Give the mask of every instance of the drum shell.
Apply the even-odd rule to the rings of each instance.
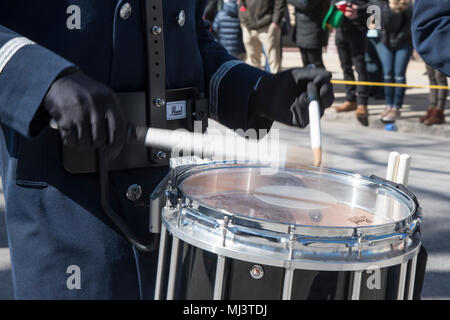
[[[260,264],[256,264],[250,261],[244,261],[226,257],[222,286],[221,299],[228,300],[277,300],[282,299],[286,268]],[[206,300],[213,299],[214,293],[218,255],[196,247],[181,240],[177,258],[176,277],[173,299],[188,300]],[[352,299],[354,276],[355,272],[349,271],[330,271],[295,269],[292,284],[291,300],[343,300]],[[359,299],[364,300],[398,300],[401,264],[381,268],[377,271],[371,270],[362,271]],[[251,276],[250,271],[255,266],[261,267],[264,271],[262,279],[256,279]],[[166,265],[170,264],[170,253],[172,246],[173,236],[169,235],[166,249]],[[411,278],[411,269],[415,262],[413,258],[406,263],[406,280]],[[164,278],[161,299],[166,299],[168,274],[166,273]],[[404,297],[410,296],[408,281],[405,281]]]

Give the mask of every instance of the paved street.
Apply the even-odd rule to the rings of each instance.
[[[429,253],[429,258],[423,297],[427,299],[450,299],[450,144],[449,125],[429,128],[417,124],[417,119],[427,107],[427,89],[410,89],[408,93],[402,119],[403,125],[399,120],[399,132],[386,132],[376,119],[376,115],[383,109],[383,101],[372,101],[370,107],[371,125],[368,129],[355,122],[351,113],[337,116],[332,110],[327,110],[323,123],[324,165],[330,167],[367,175],[376,174],[384,177],[389,153],[393,151],[410,154],[412,158],[412,165],[409,182],[410,189],[416,194],[424,211],[423,242]],[[4,223],[4,202],[1,198],[0,207],[0,299],[12,299],[12,291],[9,256]],[[281,138],[298,145],[309,147],[309,130],[300,130],[275,124],[275,128],[281,128]],[[408,70],[408,82],[416,84],[427,84],[426,78],[423,74],[424,68],[422,62],[411,62],[411,66]],[[325,63],[330,70],[334,72],[334,78],[338,79],[342,78],[336,54],[331,50],[325,56]],[[301,61],[298,51],[284,52],[284,67],[299,66]],[[342,103],[344,95],[342,86],[336,86],[336,101]]]
[[[410,173],[409,187],[416,195],[424,211],[424,221],[422,229],[423,237],[423,242],[429,253],[429,257],[423,293],[423,298],[430,299],[450,299],[450,153],[450,140],[446,138],[387,131],[350,125],[346,123],[323,121],[323,146],[325,154],[324,166],[359,173],[366,176],[373,174],[380,176],[385,176],[388,156],[391,151],[410,154],[412,158],[412,165]],[[281,126],[281,137],[305,147],[309,147],[309,130],[302,131]]]

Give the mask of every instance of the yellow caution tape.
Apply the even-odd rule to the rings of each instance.
[[[438,89],[442,89],[446,90],[450,89],[448,86],[432,85],[417,85],[403,84],[393,83],[375,82],[359,81],[337,80],[331,80],[331,83],[336,84],[352,85],[373,86],[384,86],[393,87],[414,88],[423,88]]]

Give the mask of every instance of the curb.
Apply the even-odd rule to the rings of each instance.
[[[414,122],[399,118],[395,123],[397,128],[397,132],[408,133],[412,133],[420,135],[440,136],[441,137],[450,138],[450,124],[427,126],[418,122]],[[349,112],[337,113],[330,107],[325,113],[323,117],[323,121],[343,121],[354,126],[362,126],[358,121],[355,116],[353,111]],[[369,128],[381,129],[386,131],[385,128],[385,124],[380,121],[377,115],[370,115],[370,108],[369,110]]]

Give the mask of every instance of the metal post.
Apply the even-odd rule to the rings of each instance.
[[[403,300],[404,298],[404,294],[406,281],[407,265],[408,262],[403,262],[401,265],[399,278],[399,282],[397,294],[397,300]]]
[[[165,267],[166,254],[167,246],[167,230],[163,223],[161,229],[160,243],[159,250],[156,281],[155,290],[155,294],[154,299],[156,300],[160,300],[161,298],[162,281],[164,273]]]
[[[169,276],[168,283],[167,296],[167,300],[173,300],[174,298],[176,275],[178,260],[179,244],[180,240],[178,238],[174,237],[173,236],[171,255],[170,263]]]
[[[409,279],[408,291],[408,295],[407,299],[410,300],[414,299],[413,298],[414,288],[416,269],[417,261],[417,254],[411,261],[411,265]]]
[[[224,271],[226,258],[224,256],[218,255],[217,260],[216,274],[215,279],[214,290],[214,294],[213,299],[216,300],[221,300],[222,298],[223,287],[224,277]]]
[[[353,284],[352,289],[351,300],[359,300],[360,298],[361,281],[362,275],[362,271],[355,271],[353,277]]]
[[[293,277],[294,273],[294,269],[289,269],[288,267],[285,271],[284,281],[282,295],[282,300],[290,300],[291,298],[292,291]]]

